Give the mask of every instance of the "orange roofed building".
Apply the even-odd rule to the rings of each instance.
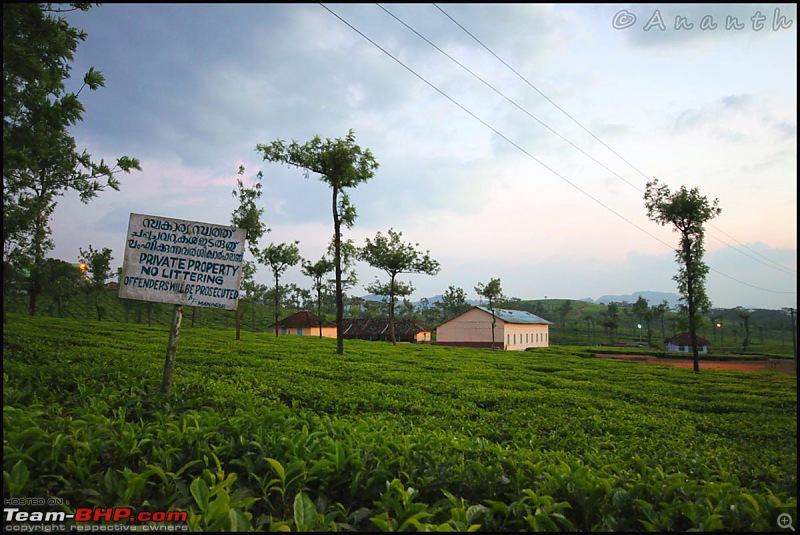
[[[307,336],[320,336],[320,331],[318,316],[308,311],[300,311],[281,320],[277,323],[280,334]],[[328,338],[336,338],[337,332],[335,323],[329,322],[323,322],[322,327],[322,336]],[[275,328],[275,322],[268,327],[272,332]]]

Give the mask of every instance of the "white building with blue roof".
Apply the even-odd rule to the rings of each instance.
[[[536,315],[526,311],[501,309],[494,309],[494,314],[488,307],[476,306],[440,325],[436,329],[436,344],[472,347],[481,347],[521,351],[531,347],[548,347],[550,322]],[[494,333],[492,333],[492,324],[494,318]]]

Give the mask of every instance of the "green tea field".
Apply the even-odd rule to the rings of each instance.
[[[584,348],[561,346],[526,352],[507,352],[416,344],[346,341],[344,356],[335,353],[335,340],[246,332],[238,342],[232,330],[184,329],[180,336],[172,395],[159,394],[169,332],[166,327],[28,316],[11,313],[3,331],[4,499],[58,498],[62,509],[128,507],[137,511],[186,511],[186,527],[196,531],[783,531],[776,518],[785,512],[797,521],[797,377],[769,371],[752,372],[653,366],[616,359],[596,358]]]

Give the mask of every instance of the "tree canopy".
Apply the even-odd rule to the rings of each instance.
[[[495,307],[497,303],[506,299],[502,291],[500,279],[491,278],[489,283],[485,284],[480,281],[474,288],[477,294],[488,301],[488,305],[492,315],[492,348],[495,349],[495,330],[496,324]]]
[[[333,262],[323,255],[315,264],[303,259],[301,263],[301,270],[304,275],[312,278],[313,282],[313,288],[317,294],[317,313],[319,324],[319,337],[322,338],[322,293],[328,285],[328,281],[324,277],[333,270],[334,266]]]
[[[703,261],[704,251],[704,224],[721,213],[717,198],[710,202],[700,194],[697,188],[688,189],[684,186],[674,193],[664,184],[660,184],[657,178],[647,183],[644,197],[648,218],[663,226],[670,224],[680,235],[680,242],[676,252],[676,260],[679,266],[679,271],[673,278],[677,283],[686,313],[693,347],[694,371],[699,372],[699,357],[696,336],[696,332],[703,315],[711,309],[711,303],[705,291],[705,279],[709,269]]]
[[[237,189],[232,191],[232,195],[238,199],[239,204],[234,210],[231,216],[231,224],[246,231],[246,240],[249,251],[255,257],[259,256],[258,242],[262,236],[271,230],[260,220],[264,208],[258,208],[257,201],[262,195],[262,185],[260,181],[264,175],[259,171],[256,175],[251,186],[246,186],[242,178],[245,172],[245,167],[240,165],[237,180]],[[255,290],[257,287],[253,279],[257,268],[253,262],[246,262],[243,266],[241,284],[243,290]],[[241,339],[241,321],[242,309],[240,304],[235,311],[236,331],[236,341]]]
[[[279,281],[280,277],[288,267],[296,265],[301,259],[298,246],[299,242],[295,241],[294,243],[271,244],[260,253],[260,261],[272,270],[275,281],[274,306],[275,308],[275,334],[278,335],[278,327],[280,300],[280,290]]]
[[[343,258],[341,230],[343,225],[349,229],[354,225],[357,214],[355,207],[351,203],[346,189],[356,187],[372,178],[379,165],[369,149],[362,149],[355,141],[355,134],[352,128],[344,138],[322,140],[318,135],[302,145],[295,141],[288,143],[281,139],[268,144],[258,144],[256,148],[266,160],[304,169],[306,178],[315,173],[332,189],[332,209],[334,226],[333,257],[335,276],[337,339],[337,354],[343,354],[343,334],[342,323],[344,307],[343,300]]]
[[[391,343],[396,344],[394,319],[395,297],[412,295],[413,287],[410,283],[405,283],[397,280],[397,276],[401,274],[423,274],[434,275],[440,271],[439,263],[430,257],[429,251],[422,253],[415,248],[420,245],[402,241],[402,232],[397,232],[390,228],[385,236],[378,232],[373,240],[367,238],[365,246],[359,250],[359,258],[389,275],[389,281],[383,284],[378,281],[366,287],[367,291],[379,295],[383,295],[389,298],[389,332]]]
[[[73,57],[78,45],[86,39],[86,33],[71,26],[60,14],[66,11],[88,11],[92,4],[3,3],[3,102],[4,114],[3,137],[3,206],[4,262],[27,266],[31,274],[29,282],[29,314],[35,314],[37,296],[41,290],[41,274],[46,251],[52,248],[49,223],[58,197],[69,191],[76,191],[83,202],[88,202],[108,187],[117,191],[121,185],[115,175],[141,169],[138,159],[126,156],[119,157],[114,164],[96,160],[85,150],[80,150],[69,130],[74,125],[83,120],[84,108],[79,99],[82,89],[96,90],[106,84],[103,75],[92,67],[84,74],[82,86],[75,93],[67,90],[65,81],[70,80]]]

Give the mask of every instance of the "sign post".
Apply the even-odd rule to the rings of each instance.
[[[171,329],[167,349],[164,371],[160,391],[167,396],[171,393],[171,388],[173,377],[177,351],[178,340],[180,332],[180,327],[182,319],[182,305],[174,305]]]
[[[119,294],[122,298],[174,304],[173,316],[161,389],[162,393],[169,394],[171,390],[183,305],[197,306],[229,310],[237,310],[246,231],[233,227],[131,213],[129,221]]]

